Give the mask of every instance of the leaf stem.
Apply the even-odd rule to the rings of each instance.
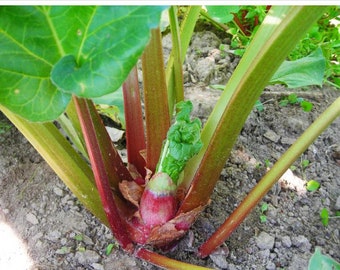
[[[170,119],[167,95],[167,89],[166,85],[162,47],[160,30],[159,28],[151,30],[151,39],[142,56],[143,79],[145,110],[146,134],[146,167],[152,171],[155,171],[156,167],[161,151],[162,143],[165,138],[170,125]],[[160,78],[156,80],[155,78]]]
[[[108,170],[106,154],[104,156],[103,148],[101,144],[103,141],[107,141],[107,139],[103,138],[101,130],[96,128],[95,121],[99,119],[99,116],[92,102],[88,100],[73,97],[77,109],[86,144],[96,183],[106,215],[112,231],[116,239],[125,250],[132,252],[133,248],[132,242],[125,228],[123,219],[118,208],[117,200],[115,200],[111,189],[110,182],[116,185],[118,184],[119,179],[111,179],[118,177],[114,171]]]
[[[142,111],[137,71],[137,67],[135,66],[130,73],[123,85],[124,106],[124,110],[126,122],[126,144],[128,160],[129,163],[134,165],[142,176],[145,177],[145,161],[140,152],[145,149],[146,145],[145,140],[144,127]]]

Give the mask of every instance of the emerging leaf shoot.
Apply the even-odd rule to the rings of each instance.
[[[176,185],[178,185],[178,180],[180,175],[189,159],[191,158],[199,152],[203,145],[200,138],[201,124],[200,120],[196,118],[192,120],[190,118],[190,114],[194,105],[189,101],[181,101],[176,106],[177,110],[178,110],[175,123],[171,126],[167,134],[167,137],[163,145],[160,159],[157,166],[156,172],[163,172],[168,174]]]

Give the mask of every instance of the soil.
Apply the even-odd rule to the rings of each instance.
[[[264,105],[264,111],[259,111],[254,107],[222,172],[211,199],[211,203],[200,216],[184,238],[170,251],[165,254],[169,257],[213,269],[292,269],[307,269],[308,262],[316,247],[321,247],[323,252],[340,262],[340,219],[336,218],[329,219],[328,227],[323,225],[320,218],[320,209],[327,208],[331,217],[340,209],[340,124],[339,118],[322,134],[294,164],[294,168],[286,173],[217,252],[205,259],[199,259],[196,254],[197,248],[221,225],[265,173],[267,165],[272,166],[281,155],[333,100],[340,96],[340,92],[326,87],[310,87],[307,92],[301,89],[288,90],[282,86],[277,85],[266,88],[261,97],[261,101]],[[4,116],[0,113],[0,123],[7,126],[0,135],[0,237],[4,239],[10,235],[7,224],[23,242],[23,247],[9,238],[0,241],[0,269],[132,269],[159,269],[127,254],[118,247],[109,230],[81,205],[30,144]],[[213,89],[209,85],[227,81],[239,60],[229,53],[220,54],[219,45],[222,41],[208,32],[196,39],[209,40],[211,45],[197,45],[193,40],[185,67],[186,81],[186,98],[193,101],[195,109],[194,114],[205,122],[221,92]],[[280,106],[278,101],[290,91],[314,104],[312,112],[305,112],[297,105]],[[317,191],[311,192],[306,191],[305,183],[312,178],[322,184]],[[261,214],[261,207],[264,202],[268,205],[268,210]],[[113,244],[113,251],[107,256],[106,251],[109,244]],[[266,215],[266,222],[261,222],[260,215]],[[309,166],[303,166],[303,160],[309,160]],[[195,46],[202,46],[199,55]],[[200,71],[199,67],[211,66]],[[30,259],[23,260],[26,253]],[[14,267],[21,261],[20,266]]]

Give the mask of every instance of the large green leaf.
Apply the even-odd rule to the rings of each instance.
[[[89,6],[83,7],[73,6],[31,7],[10,6],[12,7],[0,7],[0,104],[32,121],[46,121],[54,119],[64,111],[70,99],[72,93],[84,97],[98,97],[116,90],[122,83],[142,52],[150,37],[150,29],[157,27],[160,20],[160,15],[164,7],[151,6],[107,6],[97,7]]]
[[[240,6],[206,6],[208,14],[215,20],[221,23],[227,23],[233,20],[234,16],[233,13],[237,13],[240,9]]]
[[[308,270],[340,270],[340,264],[330,257],[322,254],[320,248],[318,247],[317,246],[313,255],[310,259],[308,267]]]
[[[319,48],[309,55],[303,58],[293,61],[284,61],[282,64],[273,76],[270,81],[271,84],[280,83],[286,84],[288,88],[294,88],[306,86],[311,85],[322,85],[323,80],[326,66],[326,61],[323,55],[321,48]]]

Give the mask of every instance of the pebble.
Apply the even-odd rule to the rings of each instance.
[[[96,263],[92,263],[91,266],[94,270],[104,270],[104,268],[102,264]]]
[[[37,225],[39,222],[36,216],[32,213],[28,213],[26,216],[26,220],[32,224],[35,225]]]
[[[282,245],[287,248],[290,248],[292,244],[291,240],[289,236],[283,236],[281,242],[282,240]]]
[[[270,255],[270,251],[269,249],[265,249],[258,252],[259,257],[265,260],[269,260],[268,259]]]
[[[226,260],[226,257],[221,255],[216,255],[213,254],[209,255],[209,256],[214,263],[215,264],[220,268],[224,269],[228,269],[229,265]]]
[[[288,145],[292,145],[296,140],[295,138],[282,137],[281,139],[281,143],[284,144]]]
[[[50,232],[46,235],[46,239],[47,239],[54,242],[59,241],[57,240],[61,237],[61,233],[59,231],[55,230]]]
[[[75,255],[75,259],[81,264],[84,265],[96,263],[100,260],[100,255],[98,255],[95,251],[91,250],[86,250],[82,252],[78,251],[77,251]]]
[[[276,266],[274,262],[270,261],[266,264],[266,270],[275,270],[276,268]]]
[[[37,234],[32,237],[32,240],[36,241],[36,240],[40,239],[43,235],[43,233],[42,232],[38,232]]]
[[[54,186],[56,187],[53,187],[53,191],[57,196],[62,197],[63,195],[63,190],[58,187]]]
[[[216,251],[209,255],[209,256],[215,264],[219,267],[223,269],[228,269],[229,265],[227,261],[226,262],[226,258],[229,254],[229,250],[228,247],[221,247],[216,250]]]
[[[288,266],[287,270],[292,270],[307,269],[308,263],[308,261],[299,255],[298,254],[294,254],[291,260],[289,267]]]
[[[199,80],[203,82],[207,82],[210,81],[213,74],[215,65],[215,61],[213,57],[207,57],[203,59],[201,59],[198,61],[197,62],[197,66],[196,64],[195,71],[197,72]]]
[[[305,236],[301,235],[300,235],[296,237],[293,237],[292,242],[293,246],[299,247],[298,248],[302,251],[306,252],[310,251],[311,247],[311,243],[309,241]]]
[[[335,206],[334,205],[335,210],[340,210],[340,195],[339,195],[336,201]]]
[[[280,136],[275,133],[275,132],[271,130],[267,130],[269,131],[265,132],[264,137],[275,143],[277,143],[279,141],[280,137]]]
[[[269,250],[273,248],[274,247],[274,243],[275,239],[274,237],[265,232],[261,232],[255,240],[256,241],[256,245],[262,250],[269,249]]]

